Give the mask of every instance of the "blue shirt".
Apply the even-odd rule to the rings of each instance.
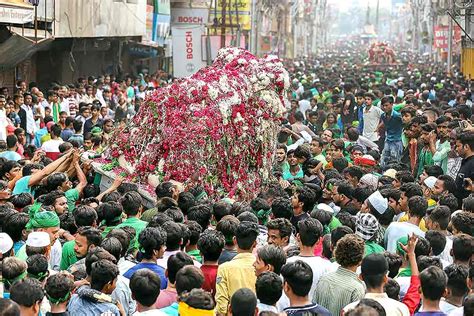
[[[44,135],[48,134],[48,131],[46,127],[44,127],[36,132],[35,135],[34,140],[34,144],[37,148],[41,147],[42,143],[41,144],[41,139]]]
[[[16,195],[22,193],[28,193],[32,194],[33,193],[31,188],[28,184],[29,181],[31,177],[31,175],[29,176],[25,176],[21,178],[17,181],[13,190],[13,195]]]
[[[164,308],[158,310],[168,315],[173,316],[179,316],[178,309],[179,305],[176,302],[172,304],[171,305]]]
[[[282,176],[284,180],[292,180],[296,178],[302,178],[304,177],[304,173],[303,170],[300,165],[300,168],[296,175],[294,177],[293,175],[290,171],[289,169],[285,170],[283,170],[283,172]]]
[[[381,118],[385,126],[386,132],[386,141],[394,142],[397,141],[401,141],[402,130],[403,126],[401,115],[400,113],[396,111],[392,111],[392,115],[388,118],[385,112],[382,114]]]
[[[1,153],[0,152],[0,157],[2,157],[8,160],[10,160],[17,161],[22,159],[20,155],[17,153],[13,151],[6,151]]]
[[[68,141],[70,137],[74,134],[74,131],[71,129],[65,129],[61,132],[60,136],[64,141]]]
[[[138,264],[131,268],[122,275],[128,279],[130,279],[137,270],[144,269],[149,269],[156,273],[160,277],[161,283],[161,289],[165,289],[167,286],[167,279],[165,273],[165,269],[162,267],[154,263],[138,263]]]
[[[71,298],[68,304],[68,312],[72,315],[109,315],[113,315],[120,316],[120,312],[117,306],[111,303],[104,303],[94,302],[85,298],[81,297],[83,291],[84,292],[90,290],[90,286],[81,286]]]

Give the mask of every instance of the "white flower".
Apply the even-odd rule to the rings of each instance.
[[[213,100],[213,101],[217,99],[218,95],[218,90],[214,88],[211,85],[208,90],[208,94],[211,100]]]

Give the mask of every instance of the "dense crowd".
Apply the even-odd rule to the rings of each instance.
[[[123,127],[138,110],[147,93],[167,83],[165,74],[120,79],[110,76],[82,79],[71,85],[55,85],[43,92],[33,83],[19,82],[13,94],[3,87],[0,97],[0,285],[0,315],[239,315],[348,315],[474,315],[473,274],[472,260],[474,215],[474,129],[471,124],[473,96],[470,83],[455,68],[448,76],[437,64],[404,62],[390,67],[365,65],[361,58],[342,50],[318,57],[285,62],[292,79],[285,120],[281,124],[274,161],[273,180],[263,185],[250,202],[225,198],[211,201],[202,185],[185,186],[173,181],[162,182],[155,188],[156,205],[148,210],[136,184],[128,183],[119,175],[107,190],[99,190],[100,176],[91,166],[91,159],[101,156],[114,129]]]

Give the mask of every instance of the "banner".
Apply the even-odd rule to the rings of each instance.
[[[251,30],[251,15],[247,12],[239,12],[238,21],[237,20],[237,16],[235,12],[231,12],[232,14],[230,17],[229,12],[226,15],[226,19],[225,24],[228,25],[232,22],[232,25],[237,26],[237,21],[240,26],[241,26],[241,30]],[[217,16],[218,22],[218,26],[219,28],[222,23],[222,16],[218,11]],[[210,20],[212,24],[212,20],[213,21],[215,16],[216,16],[212,10],[211,12]],[[231,17],[232,19],[229,18]]]
[[[434,27],[434,38],[433,45],[435,48],[439,48],[444,49],[448,48],[449,30],[449,26],[438,25]],[[455,25],[453,27],[453,46],[461,41],[461,30],[459,26]]]
[[[31,22],[34,20],[34,12],[33,7],[27,3],[20,3],[23,1],[15,0],[4,0],[0,2],[0,23],[11,24],[23,24]]]
[[[250,12],[251,10],[251,0],[225,0],[226,6],[225,4],[226,9],[234,12],[237,11],[241,12],[243,11]],[[219,13],[222,9],[222,7],[224,0],[218,0],[217,10]]]
[[[197,72],[198,70],[206,65],[202,57],[202,47],[201,38],[204,33],[204,27],[200,26],[190,26],[186,27],[178,26],[172,26],[172,33],[173,57],[173,68],[174,76],[180,78],[189,76]]]

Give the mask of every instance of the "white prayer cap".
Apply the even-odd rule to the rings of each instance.
[[[51,241],[50,240],[49,234],[45,232],[31,232],[28,236],[26,241],[26,245],[28,246],[35,247],[45,247],[49,245],[50,245]]]

